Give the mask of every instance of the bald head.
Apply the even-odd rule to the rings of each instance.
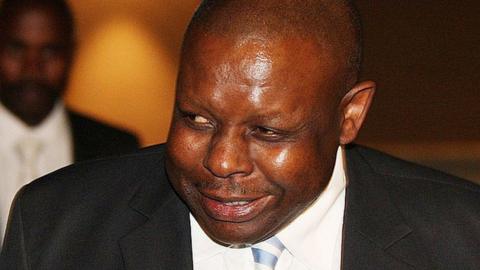
[[[197,39],[206,34],[225,36],[230,39],[235,39],[239,41],[256,36],[261,36],[269,40],[287,40],[291,38],[299,38],[311,40],[317,43],[319,50],[318,56],[325,53],[342,67],[343,73],[338,79],[343,81],[344,90],[348,90],[357,80],[361,59],[361,28],[356,10],[349,0],[271,0],[259,1],[231,0],[229,1],[207,0],[202,2],[194,16],[187,30],[184,45],[184,50],[189,48],[191,44],[195,44]]]

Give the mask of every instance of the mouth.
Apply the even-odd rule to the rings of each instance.
[[[203,193],[201,191],[201,201],[202,207],[208,216],[218,221],[238,223],[250,221],[262,213],[265,208],[266,208],[273,197],[271,195],[255,196],[247,196],[237,197],[233,196],[225,198]]]
[[[47,91],[45,89],[37,85],[29,84],[21,87],[17,88],[17,95],[20,99],[23,102],[27,104],[34,104],[41,100],[45,99],[48,96],[46,95]]]

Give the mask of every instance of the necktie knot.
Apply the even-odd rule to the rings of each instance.
[[[271,270],[275,269],[278,259],[285,248],[285,247],[277,237],[272,237],[272,238],[254,245],[251,248],[254,259],[255,265],[255,269],[259,269]]]

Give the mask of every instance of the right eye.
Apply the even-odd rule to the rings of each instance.
[[[18,57],[16,58],[22,57],[24,50],[23,46],[20,45],[20,44],[13,42],[14,43],[10,43],[5,46],[5,50],[8,54],[9,56],[14,57]]]
[[[192,128],[201,130],[205,129],[209,129],[214,127],[213,123],[210,120],[203,116],[197,114],[191,113],[183,113],[183,117],[188,126]]]
[[[198,115],[190,115],[189,117],[191,121],[197,124],[207,124],[209,123],[208,119],[205,118],[205,117]]]

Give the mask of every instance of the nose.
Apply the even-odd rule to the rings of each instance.
[[[204,167],[208,169],[214,176],[221,178],[230,178],[236,176],[246,176],[251,174],[254,166],[251,159],[249,151],[248,143],[243,136],[231,134],[217,134],[212,137],[212,140],[209,146],[208,153],[203,162]]]
[[[43,67],[43,62],[40,53],[36,52],[28,52],[24,59],[23,68],[23,72],[24,78],[29,79],[39,79],[41,76],[42,71]]]

